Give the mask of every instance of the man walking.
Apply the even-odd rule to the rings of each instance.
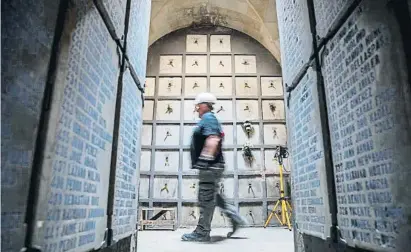
[[[201,120],[197,125],[193,131],[190,149],[192,168],[199,170],[199,187],[198,198],[200,210],[200,215],[197,227],[193,232],[182,236],[183,241],[210,241],[211,223],[216,205],[221,208],[223,213],[229,217],[233,227],[233,231],[227,234],[228,238],[237,230],[238,226],[246,224],[246,222],[237,212],[234,206],[227,204],[219,193],[219,188],[218,184],[224,172],[225,163],[222,151],[222,143],[224,139],[224,134],[220,123],[217,119],[212,111],[217,98],[209,93],[202,93],[196,96],[195,102],[196,110],[199,114]]]

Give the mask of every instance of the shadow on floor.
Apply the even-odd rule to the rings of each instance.
[[[211,236],[211,241],[206,243],[208,243],[211,244],[221,242],[228,239],[249,239],[246,237],[236,237],[236,236],[228,238],[225,236]]]

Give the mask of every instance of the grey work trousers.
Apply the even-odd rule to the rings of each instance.
[[[234,206],[230,207],[225,201],[222,196],[219,192],[219,183],[223,174],[224,170],[222,169],[220,170],[200,170],[199,175],[199,185],[198,198],[200,210],[200,214],[198,224],[195,231],[200,234],[208,235],[211,230],[211,224],[215,208],[217,205],[222,211],[225,214],[231,219],[234,213],[232,210]]]

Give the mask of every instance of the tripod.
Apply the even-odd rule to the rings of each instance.
[[[292,208],[289,202],[289,197],[285,197],[284,193],[283,172],[283,158],[288,158],[288,153],[285,147],[278,146],[274,158],[278,159],[280,174],[280,199],[276,203],[268,217],[263,227],[266,228],[274,215],[282,226],[286,226],[286,224],[291,232],[291,220],[290,222],[291,216]]]

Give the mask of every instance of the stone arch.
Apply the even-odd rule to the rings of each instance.
[[[215,25],[224,26],[244,33],[255,39],[265,47],[274,56],[277,61],[281,63],[280,54],[280,49],[275,0],[199,0],[195,1],[177,0],[165,0],[161,1],[152,1],[152,6],[150,30],[149,46],[165,35],[179,29],[191,26],[211,26]]]

